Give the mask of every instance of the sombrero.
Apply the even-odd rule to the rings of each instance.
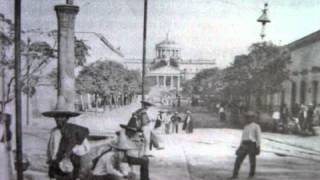
[[[65,116],[70,117],[75,117],[81,114],[78,112],[67,111],[59,110],[54,110],[52,111],[43,112],[42,115],[48,117],[67,117]]]
[[[151,103],[146,101],[141,101],[141,104],[145,106],[153,106],[155,105]]]
[[[128,130],[134,131],[138,131],[139,130],[135,127],[132,127],[128,125],[120,124],[120,127],[125,129]]]
[[[126,135],[125,134],[120,132],[118,136],[119,136],[118,140],[117,141],[113,141],[109,143],[109,146],[117,150],[119,150],[123,151],[137,149],[137,147],[133,144],[134,143],[128,140]]]

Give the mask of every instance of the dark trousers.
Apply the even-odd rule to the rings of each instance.
[[[142,157],[140,158],[128,156],[127,158],[129,166],[130,165],[140,165],[140,180],[149,180],[149,159],[146,157]]]
[[[172,123],[172,133],[178,133],[179,125],[178,123]]]
[[[246,156],[249,155],[250,167],[249,177],[250,175],[251,177],[255,175],[256,161],[256,143],[254,142],[249,141],[245,141],[243,142],[242,142],[239,152],[237,152],[237,156],[234,167],[233,176],[233,177],[237,177],[242,163]]]
[[[121,180],[122,178],[118,176],[112,174],[108,174],[106,175],[98,175],[100,176],[96,175],[93,175],[91,179],[92,180]]]

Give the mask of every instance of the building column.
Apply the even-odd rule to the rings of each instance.
[[[163,80],[163,85],[166,89],[166,78],[168,77],[164,76],[162,77],[164,77]]]

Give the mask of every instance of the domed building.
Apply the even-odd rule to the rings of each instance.
[[[155,86],[167,90],[181,90],[181,83],[185,80],[192,79],[195,75],[197,73],[205,69],[212,68],[216,66],[214,59],[191,59],[185,60],[181,58],[181,48],[179,44],[174,41],[169,39],[168,34],[166,38],[160,42],[155,45],[155,58],[151,59],[146,59],[146,64],[147,70],[146,75],[146,79],[151,86]],[[125,63],[128,69],[141,70],[142,66],[142,59],[127,59]]]
[[[156,62],[159,60],[164,60],[168,62],[168,60],[172,59],[176,59],[179,60],[180,58],[180,51],[181,49],[177,43],[173,41],[170,41],[167,35],[167,38],[156,45]]]

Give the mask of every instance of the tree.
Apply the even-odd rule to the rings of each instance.
[[[190,80],[186,82],[182,85],[183,89],[183,94],[190,97],[194,97],[197,96],[201,101],[205,102],[206,105],[211,106],[211,100],[216,99],[219,91],[220,91],[221,81],[221,70],[217,68],[212,68],[210,69],[206,69],[196,74],[195,77]]]
[[[86,66],[80,71],[79,75],[76,79],[76,88],[78,94],[90,94],[94,95],[96,102],[98,97],[105,99],[111,96],[122,95],[126,93],[135,93],[140,92],[140,88],[141,80],[139,73],[135,71],[128,70],[118,63],[113,61],[109,61],[97,61]]]
[[[22,67],[21,74],[22,88],[23,92],[27,93],[31,89],[30,95],[34,94],[35,90],[35,86],[39,78],[41,69],[46,66],[51,59],[56,57],[53,49],[48,43],[44,42],[31,42],[29,38],[27,43],[23,41],[21,43]],[[0,62],[3,74],[2,78],[4,78],[5,82],[5,96],[3,100],[4,104],[5,105],[11,102],[15,97],[13,92],[14,84],[14,64],[13,43],[14,39],[13,35],[14,33],[11,20],[3,18],[0,23],[6,28],[1,29],[0,34],[0,43],[1,47],[0,50],[1,60]],[[26,88],[28,80],[30,82],[31,88]]]
[[[87,61],[87,56],[89,56],[89,53],[90,47],[86,44],[85,43],[82,39],[77,39],[75,36],[75,58],[76,62],[74,63],[78,66],[84,66]]]
[[[289,72],[288,65],[291,63],[290,58],[290,54],[287,49],[283,47],[279,47],[271,43],[257,43],[252,45],[249,49],[249,53],[245,55],[236,56],[233,64],[225,70],[224,83],[226,84],[225,91],[229,100],[230,98],[243,99],[245,96],[248,105],[252,96],[256,101],[256,105],[259,109],[262,104],[262,98],[266,96],[266,95],[281,91],[283,82],[289,80],[290,70]]]

